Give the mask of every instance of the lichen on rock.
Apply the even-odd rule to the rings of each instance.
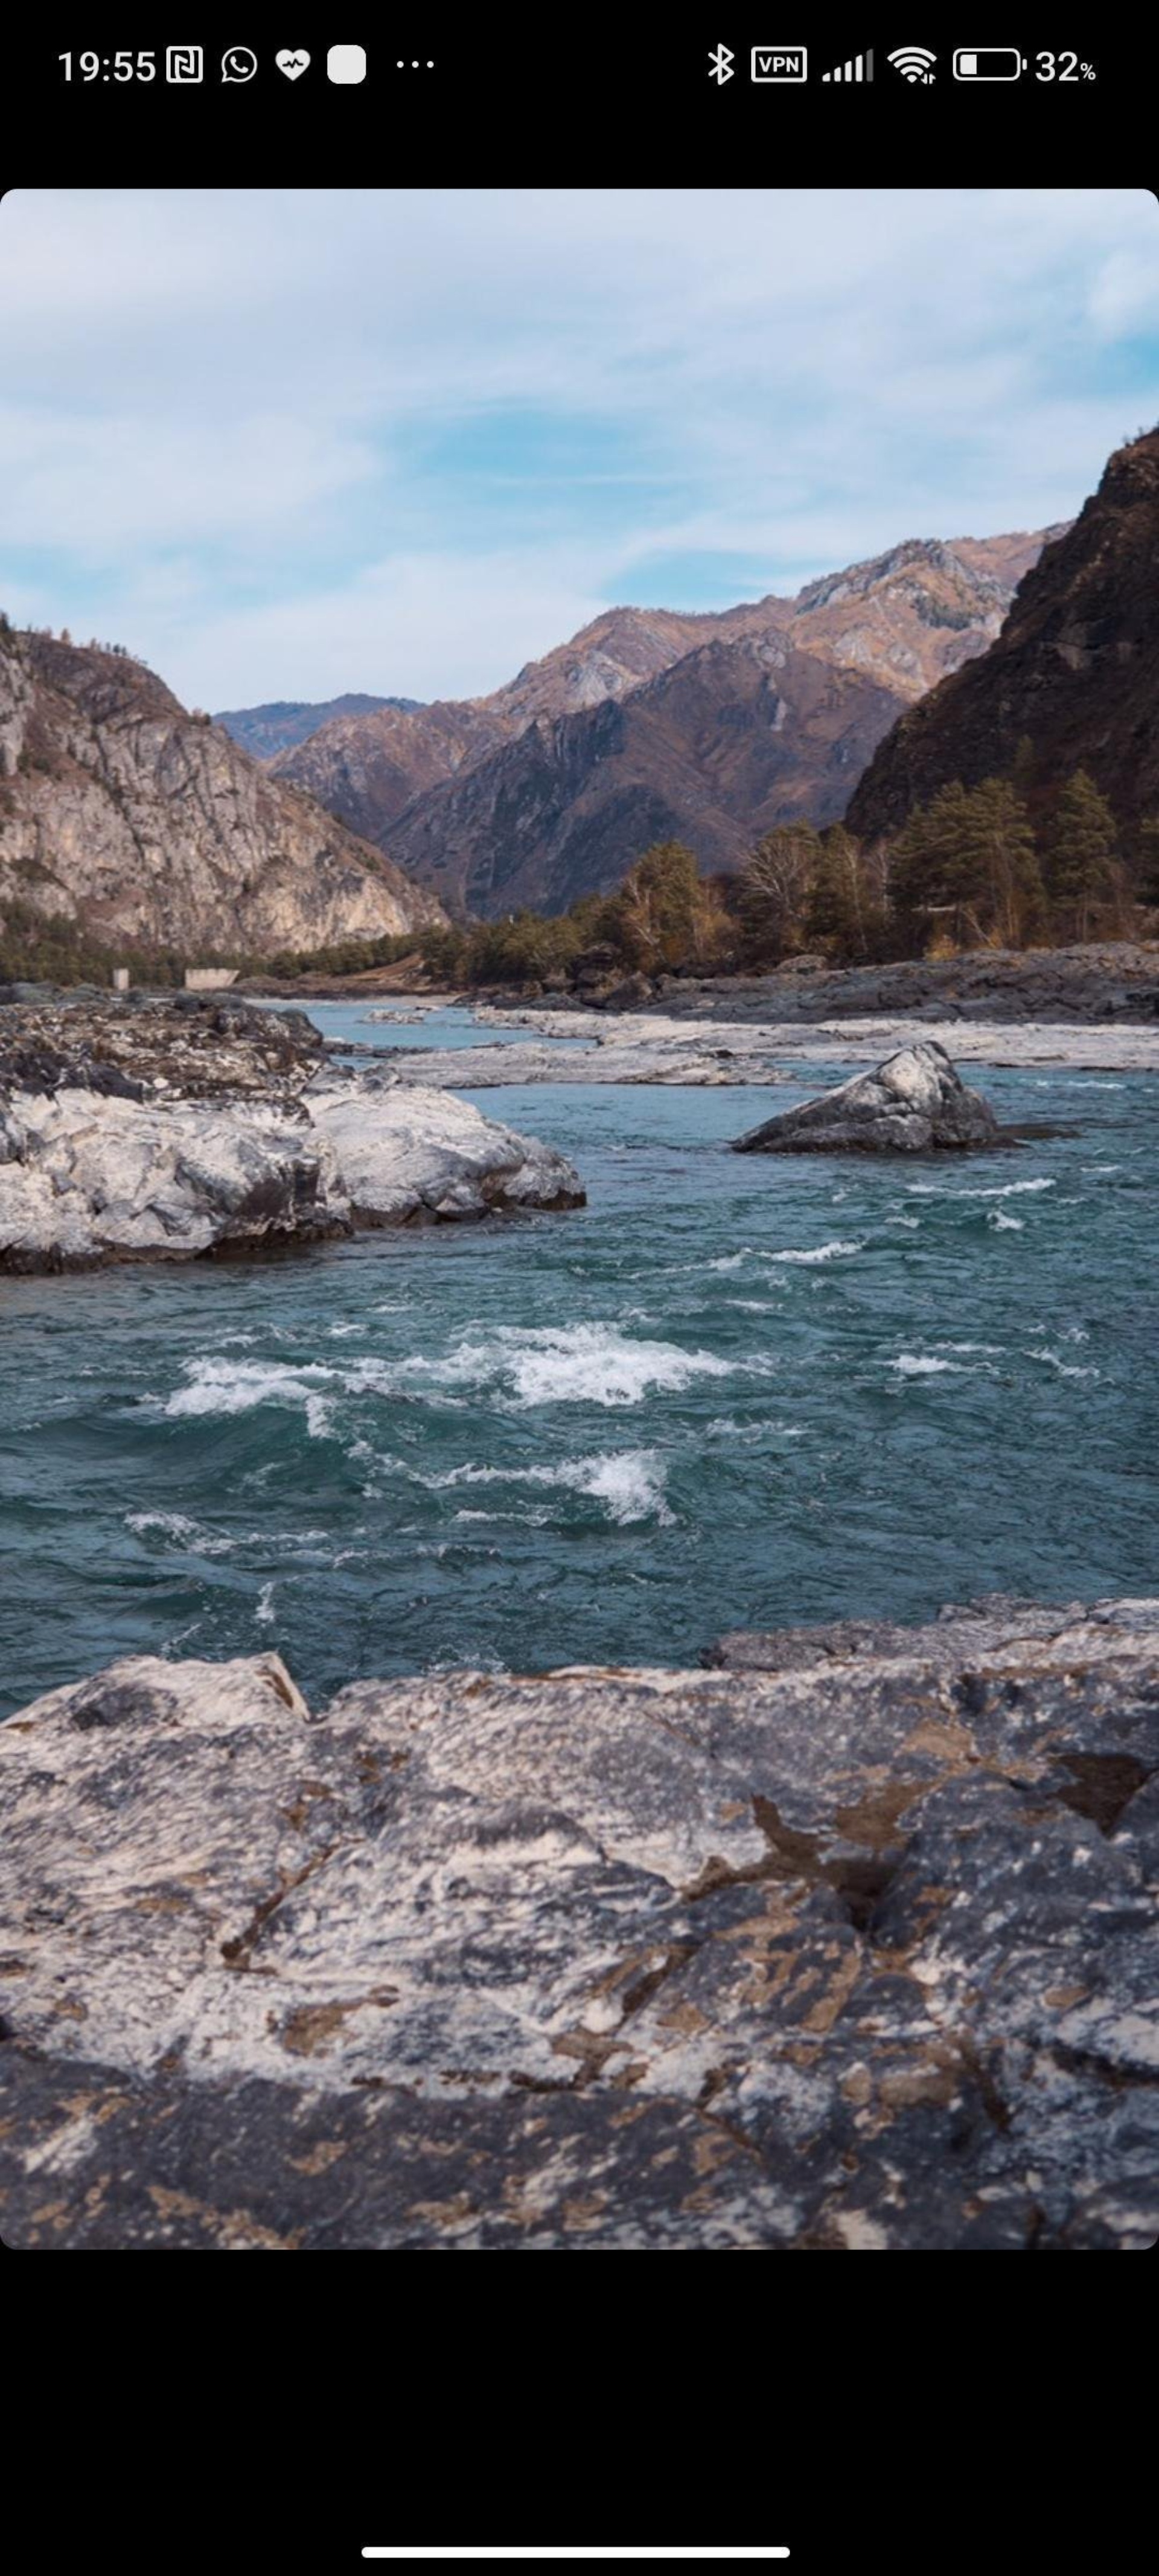
[[[134,1658],[51,1693],[0,1728],[8,1892],[3,1930],[0,2173],[9,2243],[55,2245],[1143,2249],[1159,2234],[1159,1932],[1159,1601],[1043,1608],[996,1600],[919,1629],[850,1627],[723,1641],[716,1670],[570,1671],[523,1679],[465,1672],[353,1684],[313,1718],[276,1655],[219,1665]]]

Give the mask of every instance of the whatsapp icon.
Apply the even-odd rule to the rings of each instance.
[[[221,77],[223,83],[243,83],[249,81],[257,71],[257,57],[252,49],[244,47],[233,47],[226,50],[222,58]]]

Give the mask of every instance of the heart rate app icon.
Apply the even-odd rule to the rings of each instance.
[[[276,66],[289,80],[295,80],[308,69],[311,57],[308,52],[300,49],[283,49],[276,54]]]

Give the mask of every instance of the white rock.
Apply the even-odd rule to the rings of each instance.
[[[576,1170],[553,1150],[483,1118],[475,1108],[441,1092],[392,1094],[339,1085],[322,1090],[299,1119],[252,1104],[145,1104],[74,1089],[54,1096],[15,1092],[0,1117],[0,1269],[41,1270],[147,1256],[190,1257],[222,1245],[316,1236],[350,1227],[482,1215],[492,1208],[573,1205],[584,1195]]]
[[[439,1218],[480,1215],[497,1206],[546,1206],[577,1203],[582,1191],[575,1168],[553,1149],[486,1118],[475,1107],[446,1092],[426,1088],[382,1089],[369,1085],[315,1090],[308,1102],[312,1125],[334,1153],[355,1220],[374,1225],[424,1216]]]

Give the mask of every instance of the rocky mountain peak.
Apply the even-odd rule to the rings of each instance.
[[[1159,426],[1127,442],[1110,457],[1094,501],[1112,507],[1132,509],[1141,504],[1154,504],[1159,498]]]
[[[1159,811],[1159,434],[1157,429],[1127,443],[1110,459],[1097,489],[1073,523],[1053,531],[1021,581],[1001,631],[985,652],[948,677],[902,717],[877,751],[848,808],[851,829],[870,836],[899,827],[908,813],[954,779],[972,787],[988,776],[1007,775],[1020,756],[1031,796],[1052,794],[1078,767],[1088,771],[1125,824]]]

